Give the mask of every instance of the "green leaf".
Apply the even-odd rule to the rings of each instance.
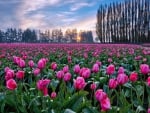
[[[104,85],[103,88],[104,92],[109,93],[109,89],[108,85]]]
[[[28,109],[30,109],[32,105],[36,104],[37,105],[36,103],[38,103],[37,99],[42,98],[39,96],[37,96],[31,100],[28,106]]]
[[[5,109],[4,111],[5,105],[5,101],[4,101],[1,106],[1,113],[4,113]]]
[[[138,106],[136,110],[136,113],[141,113],[142,112],[146,110],[141,106]]]
[[[74,111],[70,109],[66,109],[64,112],[65,113],[77,113],[75,112]]]
[[[107,81],[107,77],[102,77],[98,78],[100,79],[100,84],[105,84]]]
[[[128,83],[127,83],[123,85],[124,87],[131,88],[133,87],[132,84]]]
[[[0,101],[3,101],[5,98],[5,94],[4,93],[0,93]]]
[[[75,108],[81,105],[80,104],[82,103],[83,100],[83,96],[84,97],[89,93],[85,91],[80,91],[76,93],[67,100],[64,102],[63,107],[64,108],[72,108],[73,110],[77,109]]]
[[[55,90],[59,83],[59,81],[58,80],[52,79],[50,83],[50,87],[51,86],[53,90]]]
[[[144,91],[144,87],[140,85],[136,85],[135,88],[137,92],[137,93],[139,96],[143,95]]]
[[[126,89],[124,94],[126,98],[127,97],[130,97],[131,96],[131,92],[130,89]]]
[[[87,107],[83,109],[82,112],[85,113],[98,113],[100,112],[95,109],[97,108],[91,107]]]

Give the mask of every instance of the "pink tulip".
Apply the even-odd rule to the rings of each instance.
[[[57,95],[56,92],[52,92],[50,97],[53,99],[56,98]]]
[[[147,80],[147,85],[150,86],[150,77],[148,77]]]
[[[107,95],[102,89],[98,89],[95,93],[95,96],[96,100],[100,102],[101,107],[102,111],[106,111],[110,109],[111,105],[110,104],[110,100]]]
[[[110,103],[110,99],[108,97],[103,99],[102,99],[100,103],[102,111],[106,111],[110,109],[111,107]]]
[[[10,69],[8,69],[5,75],[5,80],[7,80],[11,79],[15,77],[14,70]]]
[[[137,81],[138,77],[138,74],[136,72],[132,72],[130,75],[129,80],[133,82]]]
[[[9,67],[5,67],[4,71],[5,73],[9,70],[11,69]]]
[[[41,81],[40,79],[37,83],[37,86],[38,90],[42,91],[43,95],[46,96],[48,95],[48,91],[47,87],[50,82],[50,80],[48,79],[42,79]]]
[[[140,67],[140,69],[141,73],[145,75],[149,73],[150,72],[149,65],[145,64],[141,64]]]
[[[15,80],[14,79],[10,79],[6,81],[6,87],[10,90],[15,90],[17,88],[17,84]]]
[[[94,73],[98,73],[99,71],[99,65],[98,64],[94,64],[92,68],[92,70]]]
[[[26,58],[27,60],[27,56],[25,54],[22,58],[25,60]]]
[[[13,56],[13,60],[15,64],[17,64],[20,68],[24,68],[25,66],[25,61],[19,57],[15,56]]]
[[[83,55],[86,60],[88,58],[88,54],[86,53],[83,54]]]
[[[16,78],[21,79],[23,79],[25,75],[25,72],[23,71],[18,71],[16,74]]]
[[[85,67],[81,68],[80,73],[79,73],[81,77],[84,77],[85,79],[90,77],[91,72],[89,68],[83,68]]]
[[[108,58],[108,62],[111,63],[113,61],[112,58]]]
[[[68,51],[68,53],[67,51],[68,55],[72,55],[72,51]]]
[[[64,76],[64,72],[61,70],[56,73],[56,77],[59,79],[62,79]]]
[[[123,67],[119,67],[118,74],[123,74],[125,70],[124,69]]]
[[[25,61],[21,59],[20,60],[18,64],[20,68],[24,68],[25,66]]]
[[[46,60],[47,59],[43,58],[39,60],[37,66],[38,64],[38,68],[41,69],[45,68],[46,64]]]
[[[143,62],[146,62],[147,60],[147,58],[143,58]]]
[[[68,56],[67,59],[70,64],[72,61],[72,57],[70,56]]]
[[[122,85],[128,82],[128,76],[125,74],[119,74],[117,77],[117,81],[119,85]]]
[[[110,75],[114,73],[115,71],[115,66],[111,64],[107,67],[106,72],[109,76]]]
[[[43,69],[45,66],[45,62],[44,64],[43,60],[39,60],[37,65],[38,65],[39,70],[40,69]]]
[[[15,64],[19,64],[21,58],[16,56],[13,56],[13,60]]]
[[[41,69],[37,68],[33,70],[33,74],[36,76],[40,74],[40,70]]]
[[[74,71],[77,75],[80,71],[80,66],[79,65],[75,65],[73,71],[74,69]]]
[[[136,55],[135,60],[142,60],[142,56],[137,56]]]
[[[110,79],[109,82],[109,88],[114,89],[116,88],[118,84],[116,79]]]
[[[90,69],[86,69],[82,74],[82,77],[86,78],[85,79],[90,77],[91,72]]]
[[[28,63],[29,67],[32,68],[33,68],[34,64],[33,60],[30,60]]]
[[[52,70],[56,70],[57,68],[57,63],[56,62],[52,62],[51,67]]]
[[[37,83],[37,88],[40,90],[45,89],[43,88],[47,87],[50,82],[50,80],[48,79],[41,79],[43,80],[39,80]]]
[[[119,56],[121,56],[119,52],[118,52],[116,56],[119,58],[121,57]]]
[[[64,81],[68,82],[66,81],[70,81],[71,78],[71,74],[68,72],[64,75],[63,80],[64,78]]]
[[[85,89],[84,88],[86,85],[85,81],[83,77],[77,77],[74,81],[74,88],[77,90]]]
[[[130,55],[133,55],[134,53],[134,49],[130,49],[129,52]]]
[[[63,67],[63,72],[66,73],[69,71],[69,66],[67,65]]]
[[[98,63],[99,67],[103,64],[101,62],[97,60],[96,63],[97,65]]]
[[[95,97],[97,101],[101,102],[102,100],[103,99],[107,98],[107,94],[105,92],[104,93],[102,89],[98,89],[95,93]]]
[[[94,83],[93,82],[90,86],[91,91],[92,90],[95,90],[96,88],[96,84]]]
[[[110,52],[108,54],[110,57],[113,56],[113,54],[114,53]],[[110,59],[112,58],[108,58]]]

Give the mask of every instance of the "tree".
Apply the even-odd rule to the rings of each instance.
[[[83,43],[93,43],[93,38],[92,31],[80,31],[79,36],[80,38],[80,42]]]
[[[89,43],[93,43],[93,38],[92,31],[87,31],[87,42]]]
[[[3,33],[0,29],[0,42],[4,41],[3,40]]]
[[[131,1],[127,1],[120,3],[115,3],[105,6],[100,5],[100,6],[97,12],[97,17],[96,32],[99,39],[101,43],[110,42],[117,42],[126,43],[128,42],[133,43],[146,42],[150,42],[150,0],[129,0]]]
[[[17,38],[15,39],[19,42],[23,41],[22,40],[22,36],[23,34],[22,29],[19,29],[17,33]]]
[[[63,33],[61,29],[55,29],[53,31],[52,29],[52,34],[51,38],[52,36],[52,41],[55,42],[62,42],[63,34]]]
[[[29,29],[27,29],[23,32],[22,37],[22,41],[25,42],[36,42],[37,38],[36,33],[34,30],[32,31]]]

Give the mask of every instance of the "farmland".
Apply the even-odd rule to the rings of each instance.
[[[10,112],[19,113],[69,113],[73,112],[82,113],[97,113],[101,112],[114,113],[145,113],[150,112],[150,48],[145,48],[139,45],[119,44],[0,44],[0,107],[1,113],[6,113]]]

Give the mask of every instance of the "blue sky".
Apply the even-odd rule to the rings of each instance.
[[[123,1],[121,0],[0,0],[0,29],[5,29],[9,27],[26,29],[27,28],[42,29],[40,30],[60,28],[64,30],[68,28],[76,28],[79,30],[90,30],[95,31],[96,20],[96,16],[97,10],[100,4],[109,4],[110,2]]]

